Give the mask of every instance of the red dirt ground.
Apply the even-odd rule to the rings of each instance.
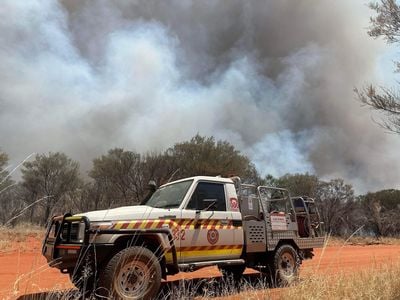
[[[14,246],[14,250],[10,251],[0,251],[0,299],[15,299],[21,295],[32,294],[51,290],[52,291],[69,289],[73,287],[69,280],[68,275],[61,274],[57,269],[47,267],[46,260],[40,255],[40,242],[36,240],[30,239],[21,248],[21,244]],[[372,246],[343,246],[345,247],[334,246],[328,247],[324,250],[318,248],[315,252],[315,257],[311,260],[304,261],[301,270],[301,276],[306,276],[311,272],[316,272],[322,275],[329,274],[333,274],[340,271],[349,272],[361,269],[397,261],[400,256],[400,245],[374,245]],[[172,281],[180,279],[205,278],[210,278],[220,276],[219,271],[214,267],[210,267],[191,273],[182,273],[172,276],[167,279]],[[246,273],[251,273],[251,270],[247,270]]]

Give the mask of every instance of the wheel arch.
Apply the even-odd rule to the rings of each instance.
[[[278,249],[283,245],[291,245],[299,254],[300,249],[297,244],[293,239],[283,239],[279,241],[274,250],[274,252]]]

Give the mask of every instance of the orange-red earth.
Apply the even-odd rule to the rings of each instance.
[[[21,248],[21,244],[16,245],[12,250],[0,252],[0,299],[15,299],[22,295],[32,295],[40,293],[49,293],[49,291],[61,291],[73,288],[68,275],[61,274],[58,269],[48,267],[46,261],[40,252],[40,242],[31,238]],[[325,275],[334,274],[338,272],[350,272],[397,261],[400,256],[400,245],[372,245],[370,246],[331,246],[324,249],[315,249],[315,258],[303,262],[301,269],[301,276],[307,276],[310,272]],[[216,267],[209,267],[190,273],[180,273],[176,275],[168,277],[168,281],[173,282],[181,279],[192,280],[220,277],[221,275]],[[246,274],[252,273],[254,271],[247,269]]]

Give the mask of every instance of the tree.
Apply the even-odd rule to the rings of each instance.
[[[20,211],[23,204],[19,196],[19,189],[15,182],[10,178],[9,173],[6,167],[8,163],[8,156],[5,152],[0,152],[0,224],[5,224],[15,215]]]
[[[4,170],[4,166],[6,165],[8,161],[8,157],[6,153],[2,152],[0,152],[0,171],[3,171]]]
[[[291,196],[307,196],[315,198],[319,182],[317,177],[315,175],[311,175],[307,173],[303,174],[286,174],[275,181],[274,184],[275,186],[285,188],[289,190]]]
[[[24,218],[20,218],[26,213],[25,209],[26,205],[23,195],[24,190],[21,185],[22,184],[13,183],[10,187],[5,190],[0,196],[0,223],[7,226],[13,226],[17,223],[22,220],[27,220]]]
[[[92,181],[84,183],[77,189],[70,194],[70,200],[66,205],[65,210],[81,212],[86,212],[96,210],[103,208],[104,196],[102,192],[101,188],[97,182]]]
[[[7,166],[8,160],[8,155],[5,153],[0,151],[0,193],[9,187],[7,186],[9,186],[13,184],[13,181],[10,179],[8,170],[5,167]]]
[[[143,161],[144,165],[143,168],[144,176],[146,179],[146,185],[149,180],[154,180],[159,185],[165,184],[170,180],[176,179],[175,175],[180,172],[177,162],[177,158],[173,154],[171,150],[167,150],[162,153],[154,152],[147,153],[143,157]]]
[[[103,205],[106,208],[117,205],[131,205],[139,203],[144,193],[145,179],[143,175],[143,162],[140,154],[130,151],[126,151],[120,148],[116,148],[108,151],[107,155],[103,155],[99,158],[93,159],[93,167],[89,174],[89,176],[93,178],[105,197]]]
[[[326,231],[335,235],[342,235],[353,229],[353,221],[351,217],[355,207],[354,196],[354,191],[352,186],[344,183],[343,179],[333,179],[328,182],[320,181],[318,187],[316,194],[316,203],[320,212]]]
[[[258,176],[254,166],[246,156],[242,154],[226,141],[221,140],[215,141],[214,137],[203,137],[197,134],[189,141],[176,144],[166,152],[175,159],[176,168],[180,170],[178,174],[179,178],[199,175],[218,176],[216,175],[227,176],[238,175],[244,180],[249,182],[256,180]]]
[[[71,194],[83,183],[79,177],[79,164],[69,158],[64,154],[59,152],[55,153],[50,153],[47,155],[36,155],[35,160],[31,162],[25,162],[21,170],[22,174],[22,186],[28,191],[32,198],[30,200],[31,203],[40,199],[44,200],[40,202],[44,207],[43,221],[46,222],[51,214],[56,208],[60,209]]]
[[[390,190],[383,190],[373,193],[369,193],[361,197],[361,203],[364,210],[364,215],[365,215],[368,228],[378,236],[398,235],[400,232],[400,221],[399,217],[400,209],[400,190],[388,189]]]
[[[164,184],[171,180],[200,175],[219,176],[240,175],[244,181],[253,182],[259,178],[254,166],[247,157],[242,154],[226,141],[215,141],[214,137],[202,137],[198,134],[189,141],[178,143],[163,152],[150,152],[144,155],[118,148],[109,150],[107,154],[93,160],[93,167],[89,174],[94,180],[103,196],[102,208],[120,205],[131,205],[140,203],[148,192],[147,185],[150,180],[155,180],[158,185]]]
[[[379,92],[374,86],[371,85],[362,90],[354,89],[360,101],[364,104],[382,113],[385,116],[379,124],[387,130],[400,134],[400,96],[395,90],[381,87]],[[400,41],[400,7],[396,2],[396,0],[381,0],[380,4],[374,3],[370,3],[370,8],[377,12],[377,16],[372,18],[371,19],[371,26],[368,32],[370,36],[375,38],[382,37],[389,43],[394,44],[398,44]],[[400,62],[396,62],[398,72],[400,69]]]

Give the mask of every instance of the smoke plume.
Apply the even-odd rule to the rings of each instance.
[[[382,51],[382,44],[369,38],[366,33],[371,12],[362,1],[291,1],[287,0],[249,1],[200,1],[104,0],[26,1],[4,0],[0,8],[0,147],[16,162],[33,152],[63,151],[80,162],[84,170],[90,168],[91,159],[116,146],[137,151],[162,150],[176,142],[186,140],[197,133],[227,140],[252,158],[261,174],[283,175],[288,172],[312,172],[323,178],[341,177],[355,185],[358,191],[397,186],[400,171],[399,138],[386,134],[371,121],[370,112],[355,101],[353,89],[375,80],[376,62]]]

